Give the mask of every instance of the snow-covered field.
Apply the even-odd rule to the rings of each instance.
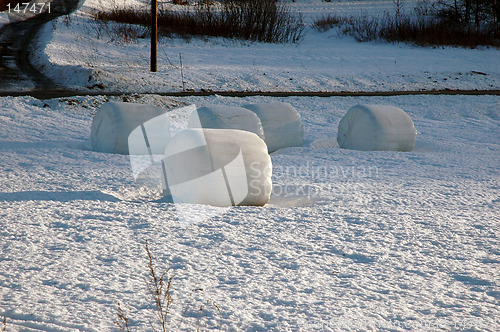
[[[499,167],[500,163],[500,96],[451,96],[234,98],[217,96],[173,98],[142,94],[119,97],[92,96],[40,100],[29,97],[0,97],[0,328],[5,315],[8,331],[118,331],[114,324],[118,301],[130,318],[131,331],[149,331],[153,316],[144,278],[148,274],[145,244],[148,240],[159,272],[171,268],[173,303],[168,331],[176,330],[182,318],[181,331],[214,330],[239,331],[500,331]],[[142,91],[178,91],[182,89],[178,59],[181,52],[187,89],[295,91],[373,91],[435,89],[500,89],[500,51],[494,49],[424,48],[376,43],[361,44],[338,36],[335,31],[321,34],[308,29],[300,45],[276,45],[216,40],[161,39],[159,73],[148,73],[148,41],[129,44],[111,41],[106,35],[98,39],[87,23],[86,12],[99,4],[98,0],[88,0],[80,12],[45,27],[36,61],[51,78],[74,87],[103,84],[107,90]],[[239,105],[258,102],[287,101],[297,108],[304,120],[305,146],[279,150],[271,155],[273,166],[273,194],[265,207],[235,207],[207,221],[198,205],[183,206],[201,221],[189,225],[179,222],[174,204],[161,200],[157,188],[134,182],[128,156],[91,152],[90,131],[92,116],[101,104],[110,99],[152,104],[171,109],[173,125],[180,129],[189,116],[174,109],[184,105]],[[363,152],[340,149],[336,143],[337,125],[347,109],[359,103],[395,105],[411,115],[419,135],[413,152]],[[379,12],[392,7],[392,1],[360,1],[328,2],[296,0],[291,7],[304,12],[306,20],[336,8],[349,13],[372,9]],[[198,321],[200,304],[206,309]]]
[[[178,321],[184,307],[191,302],[183,328],[192,331],[197,315],[195,306],[213,300],[222,311],[222,331],[258,331],[417,330],[498,331],[500,250],[498,246],[500,98],[493,96],[406,96],[402,97],[330,98],[281,98],[297,107],[304,119],[306,146],[272,153],[274,190],[271,202],[264,207],[234,207],[222,216],[188,226],[178,222],[173,204],[150,200],[151,194],[133,183],[128,157],[90,152],[90,115],[105,97],[82,97],[40,101],[29,98],[1,98],[0,147],[2,151],[0,207],[1,260],[0,279],[1,315],[6,315],[9,328],[14,331],[68,331],[72,330],[101,331],[112,329],[117,301],[127,310],[134,330],[147,330],[151,315],[144,278],[147,273],[144,243],[148,239],[160,269],[173,268],[174,320]],[[337,124],[347,109],[358,103],[392,104],[404,108],[411,116],[419,133],[414,152],[361,152],[338,149],[335,142]],[[171,99],[145,95],[137,101],[170,107],[186,103],[234,105],[278,99],[261,97],[243,98],[216,97]],[[207,327],[217,329],[218,315],[212,306]],[[180,114],[175,121],[186,121],[187,115]],[[204,289],[193,295],[194,288]]]
[[[314,19],[330,13],[380,15],[385,11],[391,12],[395,9],[392,1],[361,1],[323,2],[319,0],[298,1],[290,4],[293,11],[304,13],[304,19],[307,24],[304,34],[304,40],[299,44],[278,45],[253,43],[210,38],[206,40],[195,38],[188,40],[163,38],[159,40],[158,53],[158,73],[149,73],[149,39],[138,39],[132,43],[122,41],[107,33],[87,17],[92,8],[104,8],[98,0],[88,0],[78,13],[72,15],[71,21],[60,18],[56,24],[46,26],[36,62],[48,76],[76,88],[86,87],[95,90],[116,90],[135,93],[146,92],[194,90],[308,91],[372,91],[458,89],[500,89],[500,50],[494,49],[424,48],[401,44],[397,45],[378,43],[358,43],[351,38],[339,37],[335,29],[321,34],[308,26]],[[410,10],[415,2],[406,2],[405,9]],[[179,57],[182,56],[182,75]]]

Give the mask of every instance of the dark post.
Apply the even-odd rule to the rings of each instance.
[[[152,0],[151,11],[152,16],[151,14],[152,19],[151,24],[151,72],[156,72],[157,70],[157,0]]]

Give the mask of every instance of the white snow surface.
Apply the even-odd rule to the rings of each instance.
[[[387,97],[275,98],[267,97],[235,98],[212,96],[169,99],[152,95],[139,95],[129,101],[158,105],[235,105],[278,101],[289,102],[301,112],[305,131],[305,146],[280,150],[272,154],[274,187],[270,203],[263,207],[235,207],[207,221],[186,225],[177,222],[174,204],[160,200],[156,189],[134,182],[127,156],[91,152],[90,129],[92,115],[107,97],[81,97],[41,100],[26,97],[0,97],[0,316],[6,316],[8,331],[115,331],[117,302],[128,313],[132,331],[150,330],[151,305],[144,279],[147,275],[146,239],[153,254],[159,272],[171,267],[173,304],[171,311],[173,330],[183,314],[182,330],[195,330],[199,305],[205,304],[202,328],[226,331],[401,331],[410,330],[499,331],[499,214],[500,98],[496,96],[409,96]],[[414,151],[408,152],[364,152],[339,149],[335,140],[338,123],[349,107],[358,104],[385,104],[400,107],[411,116],[419,133]],[[187,122],[190,113],[171,111],[173,124]],[[187,205],[195,217],[199,206]],[[220,309],[220,315],[206,300],[214,302]]]
[[[132,331],[151,331],[152,307],[144,279],[148,275],[145,243],[148,239],[158,272],[171,268],[173,304],[169,329],[174,331],[184,315],[180,331],[196,330],[200,304],[205,306],[200,329],[231,331],[500,331],[500,279],[499,216],[500,96],[297,97],[282,98],[262,97],[234,98],[220,96],[173,98],[141,94],[123,97],[76,97],[42,100],[26,97],[0,97],[0,330],[5,315],[8,331],[114,331],[118,301],[129,317]],[[261,44],[213,39],[160,39],[158,73],[149,73],[149,41],[140,39],[132,43],[116,40],[89,25],[88,11],[99,6],[99,0],[88,0],[77,13],[45,26],[37,52],[36,64],[55,81],[86,90],[160,91],[207,90],[376,91],[434,89],[500,89],[500,57],[497,49],[423,48],[402,44],[358,43],[333,31],[320,33],[307,28],[304,40],[298,45]],[[270,202],[263,207],[233,207],[207,221],[199,205],[188,204],[181,206],[201,221],[188,225],[179,222],[175,205],[161,198],[159,180],[145,173],[135,181],[128,156],[92,152],[90,136],[92,116],[106,100],[144,103],[168,109],[190,105],[239,106],[251,103],[288,102],[298,110],[304,124],[304,146],[283,149],[271,154],[273,189]],[[365,152],[339,149],[336,140],[338,123],[349,108],[357,104],[378,104],[398,106],[410,115],[418,132],[415,149],[410,153],[383,151]],[[303,12],[306,22],[337,9],[347,14],[382,12],[393,8],[393,1],[342,1],[298,0],[290,4],[294,10]],[[186,128],[190,111],[169,111],[172,134]],[[182,54],[184,83],[181,78],[178,54]],[[0,13],[0,25],[6,22],[6,13]]]
[[[60,18],[54,23],[47,24],[42,33],[35,62],[46,75],[61,83],[77,89],[100,91],[115,90],[134,93],[147,92],[194,90],[283,91],[373,91],[455,89],[500,89],[500,50],[492,48],[466,49],[449,47],[445,48],[424,48],[406,44],[372,43],[358,43],[353,38],[341,37],[335,29],[322,33],[309,28],[314,19],[331,13],[345,15],[381,15],[385,12],[394,12],[394,1],[343,1],[325,2],[318,0],[309,0],[289,2],[292,13],[303,15],[306,26],[303,40],[298,44],[274,44],[243,42],[218,38],[160,38],[158,46],[158,72],[150,73],[150,38],[126,41],[106,32],[117,26],[111,22],[106,29],[91,19],[88,13],[97,8],[105,8],[101,0],[87,0],[82,8],[68,18]],[[126,0],[118,3],[146,6],[143,1]],[[410,10],[415,6],[413,1],[404,3],[405,10]]]

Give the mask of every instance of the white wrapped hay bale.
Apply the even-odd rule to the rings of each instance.
[[[247,131],[227,129],[188,129],[171,138],[165,152],[165,165],[168,185],[173,199],[175,203],[190,203],[205,204],[223,207],[238,205],[252,205],[261,206],[266,204],[269,200],[272,188],[272,166],[265,142],[255,134]]]
[[[298,112],[293,106],[288,103],[280,102],[274,103],[264,103],[244,105],[244,107],[254,112],[260,118],[264,131],[264,138],[267,145],[269,153],[273,152],[279,149],[287,147],[302,146],[304,139],[303,127],[300,114]]]
[[[338,127],[337,141],[341,148],[365,151],[411,151],[415,144],[417,132],[409,115],[399,108],[393,106],[377,105],[357,105],[349,109],[341,120]]]
[[[144,137],[140,126],[143,125],[153,154],[163,154],[166,145],[170,135],[169,130],[169,121],[165,110],[155,106],[141,104],[120,102],[107,102],[98,109],[93,119],[91,129],[91,136],[92,150],[100,152],[116,153],[121,154],[129,154],[129,137],[136,128],[130,143],[139,142],[142,144],[131,145],[131,154],[148,154]]]
[[[228,106],[211,106],[209,107],[202,107],[192,113],[189,120],[188,127],[191,128],[201,128],[224,129],[236,129],[248,131],[255,133],[261,138],[264,139],[264,134],[261,122],[258,116],[253,112],[245,108]]]

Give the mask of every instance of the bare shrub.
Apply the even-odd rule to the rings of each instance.
[[[150,36],[150,32],[149,29],[143,26],[139,26],[127,24],[119,24],[111,27],[110,29],[112,34],[118,36],[121,41],[125,43],[129,43],[133,42],[139,38],[146,38]]]
[[[120,7],[116,5],[107,10],[99,9],[92,13],[94,19],[106,22],[113,21],[122,23],[144,25],[149,25],[151,21],[151,15],[148,11],[137,8],[131,7]]]
[[[362,42],[370,41],[379,39],[380,35],[380,25],[379,27],[380,20],[376,17],[359,16],[361,17],[350,17],[342,21],[341,28],[341,32],[345,35],[349,35],[355,38],[357,41]]]
[[[318,31],[325,31],[337,25],[341,34],[351,36],[361,42],[381,40],[394,43],[399,42],[407,42],[422,46],[457,46],[469,48],[475,48],[479,46],[487,46],[500,47],[500,39],[495,25],[484,23],[479,25],[471,24],[456,24],[450,21],[449,16],[444,15],[442,10],[437,9],[424,0],[417,5],[412,15],[402,13],[400,7],[396,6],[396,12],[393,16],[386,12],[383,16],[355,16],[340,18],[334,17],[331,21],[336,23],[329,23],[328,17],[316,20],[313,25]]]
[[[240,39],[253,41],[273,43],[300,42],[304,28],[301,16],[297,17],[291,14],[287,6],[280,1],[256,0],[224,1],[218,9],[209,1],[201,1],[194,8],[188,7],[184,10],[170,10],[165,6],[161,6],[157,17],[159,34],[165,36],[176,34],[182,36],[208,36]],[[146,10],[140,10],[136,8],[123,8],[115,7],[107,11],[98,10],[94,15],[95,20],[110,21],[148,26],[151,21],[151,13]]]
[[[150,296],[154,303],[154,313],[157,322],[160,326],[160,331],[165,332],[167,331],[169,315],[169,311],[172,304],[171,286],[174,275],[168,277],[167,275],[170,270],[168,268],[165,272],[158,274],[153,264],[153,257],[149,249],[148,241],[146,244],[146,251],[149,259],[148,265],[149,275],[145,280]],[[154,331],[158,331],[158,330],[152,322],[152,327]]]
[[[331,29],[335,26],[337,26],[342,22],[342,18],[336,15],[334,15],[330,14],[330,15],[320,17],[313,22],[311,26],[314,29],[318,30],[319,32],[323,32],[327,31]]]
[[[449,24],[475,25],[478,28],[485,25],[493,25],[494,30],[498,33],[500,16],[500,5],[497,0],[438,0],[436,3],[437,14]]]
[[[120,303],[118,303],[117,306],[117,313],[118,319],[113,324],[117,325],[121,332],[130,332],[129,320],[128,316],[124,310],[121,307]]]
[[[172,3],[176,5],[181,5],[186,6],[190,5],[189,1],[181,0],[173,0]]]
[[[159,331],[163,332],[170,331],[179,331],[188,318],[191,318],[191,324],[194,319],[194,326],[196,331],[208,330],[208,319],[212,306],[217,311],[219,318],[217,325],[217,329],[221,332],[222,324],[222,316],[220,308],[213,302],[206,300],[201,304],[193,303],[193,295],[203,289],[197,288],[190,292],[189,296],[180,316],[180,320],[176,323],[173,319],[174,314],[172,312],[173,305],[172,286],[175,275],[171,274],[169,269],[160,273],[154,263],[154,258],[150,250],[148,241],[146,241],[146,252],[148,259],[147,267],[148,273],[145,281],[148,292],[148,301],[152,302],[151,308],[153,312],[154,320],[150,322],[151,328],[155,332]],[[127,314],[118,302],[116,312],[117,318],[113,323],[123,332],[130,332],[130,321]]]

